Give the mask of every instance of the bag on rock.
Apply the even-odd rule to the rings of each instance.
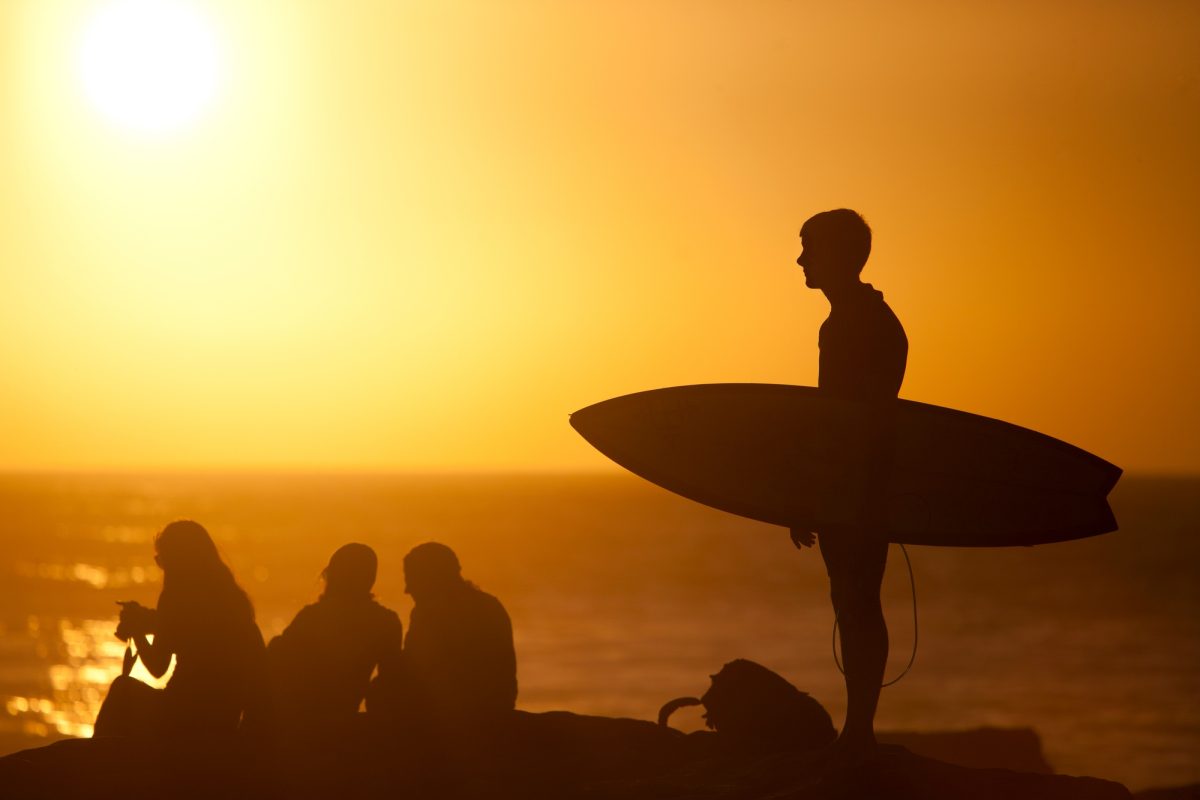
[[[756,750],[811,749],[830,743],[837,736],[831,717],[818,701],[795,687],[780,675],[753,661],[738,659],[724,665],[718,673],[711,676],[711,685],[701,698],[687,697],[669,701],[659,712],[658,724],[666,726],[672,713],[680,707],[703,705],[706,725],[717,732],[717,738],[732,746]]]

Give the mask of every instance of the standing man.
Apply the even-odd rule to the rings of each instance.
[[[855,401],[886,401],[896,399],[904,376],[908,345],[904,329],[879,292],[859,278],[871,250],[871,230],[859,214],[846,208],[819,213],[806,221],[800,231],[802,251],[796,262],[804,269],[807,287],[820,290],[830,302],[831,312],[819,330],[819,389],[830,396]],[[886,468],[881,451],[878,464],[872,464],[862,478],[865,502],[862,517],[866,522],[861,529],[820,533],[820,549],[830,580],[832,600],[840,631],[847,695],[846,721],[835,745],[850,762],[870,756],[876,746],[873,725],[888,653],[888,636],[879,596],[888,550],[888,540],[882,526],[882,508],[875,498]],[[817,539],[815,533],[793,528],[790,535],[797,548],[811,547]]]

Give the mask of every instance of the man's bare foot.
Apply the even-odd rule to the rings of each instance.
[[[823,746],[801,753],[794,757],[795,763],[806,770],[821,775],[849,768],[860,766],[873,760],[879,752],[879,747],[872,733],[856,736],[843,733],[838,738]]]
[[[861,734],[843,732],[829,747],[829,754],[830,768],[835,769],[861,766],[875,759],[879,752],[879,746],[872,731]]]

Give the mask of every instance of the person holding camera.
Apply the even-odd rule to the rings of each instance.
[[[263,701],[265,690],[265,645],[255,621],[252,603],[222,560],[208,532],[197,522],[185,520],[170,523],[155,537],[155,560],[163,572],[163,587],[154,610],[133,602],[123,602],[116,636],[132,643],[123,674],[114,681],[96,719],[94,736],[110,736],[174,738],[233,735],[245,712]],[[164,690],[153,689],[128,674],[137,658],[154,678],[163,676],[175,658],[173,673]]]

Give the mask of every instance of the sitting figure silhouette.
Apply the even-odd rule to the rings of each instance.
[[[132,641],[123,674],[114,681],[94,724],[96,737],[118,736],[184,738],[235,734],[245,711],[258,706],[264,686],[264,647],[251,602],[221,558],[208,532],[197,522],[184,520],[170,523],[155,537],[155,560],[163,572],[163,587],[154,610],[133,602],[122,603],[117,637]],[[136,656],[153,677],[164,676],[174,656],[176,666],[165,689],[157,690],[128,675]]]
[[[463,578],[456,554],[444,544],[430,542],[417,546],[404,557],[405,590],[415,601],[404,646],[404,679],[392,683],[382,676],[368,705],[373,710],[377,705],[417,729],[431,727],[458,730],[495,721],[514,709],[517,693],[516,661],[510,618],[500,601]]]
[[[371,591],[377,575],[377,555],[371,547],[353,542],[335,551],[322,573],[325,587],[317,602],[303,607],[283,632],[269,642],[268,655],[277,720],[283,733],[294,736],[336,734],[353,724],[376,669],[382,677],[399,670],[404,632],[399,615],[375,601]]]

